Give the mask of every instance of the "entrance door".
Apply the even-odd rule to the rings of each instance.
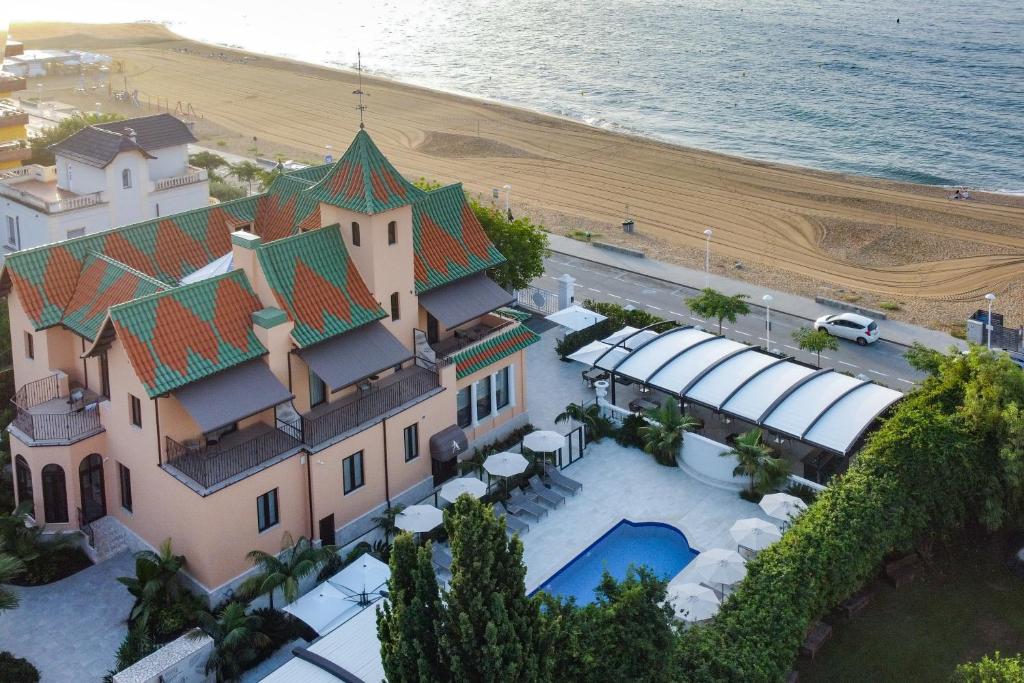
[[[81,500],[83,515],[83,523],[88,524],[106,515],[106,507],[102,457],[97,454],[91,454],[82,460],[79,468]]]
[[[319,535],[322,545],[335,545],[335,528],[334,515],[332,514],[322,518],[319,522]]]
[[[457,475],[458,467],[457,458],[452,458],[445,462],[440,462],[436,459],[432,459],[432,469],[433,483],[435,487],[440,485]]]

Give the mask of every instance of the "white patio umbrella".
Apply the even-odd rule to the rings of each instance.
[[[513,476],[521,473],[525,471],[529,463],[523,455],[511,452],[503,452],[488,457],[483,464],[484,469],[491,475],[505,477]]]
[[[585,329],[593,325],[606,319],[606,316],[590,310],[576,304],[570,306],[550,315],[546,316],[546,319],[574,331]]]
[[[390,567],[368,553],[364,554],[332,577],[327,579],[327,583],[345,594],[349,599],[365,606],[379,596],[380,590],[384,587],[390,576]]]
[[[395,517],[395,525],[403,530],[415,533],[421,533],[429,531],[440,525],[443,521],[443,512],[432,505],[414,505],[406,508]]]
[[[561,449],[565,446],[565,436],[555,431],[549,430],[539,430],[527,434],[523,440],[523,446],[532,451],[540,453],[550,453],[555,452]]]
[[[781,533],[776,525],[758,518],[748,518],[737,521],[730,529],[730,533],[737,544],[755,551],[762,550],[781,538]]]
[[[484,495],[487,490],[487,485],[479,479],[472,477],[463,477],[454,479],[444,484],[440,491],[440,496],[450,502],[455,502],[462,494],[468,494],[474,498],[478,498]]]
[[[782,520],[789,521],[808,507],[800,498],[784,493],[775,493],[763,497],[759,504],[762,510],[771,517]]]
[[[692,622],[702,621],[710,618],[716,614],[720,606],[720,600],[713,590],[696,583],[685,583],[668,586],[668,601],[678,616],[687,621]]]
[[[731,585],[743,579],[747,571],[744,559],[735,551],[719,548],[714,548],[700,553],[691,564],[693,574],[702,581],[721,584],[723,593],[726,585]]]
[[[612,347],[608,344],[601,341],[593,341],[566,357],[569,359],[587,365],[591,365]]]

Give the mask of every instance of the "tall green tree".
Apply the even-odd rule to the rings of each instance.
[[[691,431],[699,426],[699,421],[690,415],[681,412],[677,402],[667,397],[659,408],[647,412],[647,417],[656,424],[646,423],[639,428],[638,432],[644,443],[644,451],[654,456],[658,463],[667,466],[678,466],[677,457],[682,447],[684,431]]]
[[[452,679],[440,646],[440,633],[446,618],[431,558],[430,543],[418,548],[411,534],[401,534],[396,539],[390,555],[391,576],[388,583],[389,597],[377,612],[377,623],[383,665],[387,680],[392,683],[430,683]]]
[[[745,294],[726,295],[712,288],[704,288],[698,296],[688,299],[686,303],[690,310],[697,315],[707,319],[712,318],[717,320],[718,326],[718,333],[721,334],[724,319],[734,324],[738,315],[747,315],[750,311],[749,306],[745,300],[749,297]]]
[[[5,586],[24,571],[24,565],[21,560],[11,555],[5,554],[0,554],[0,613],[18,607],[20,600],[19,595]]]
[[[30,143],[32,155],[28,163],[50,166],[55,163],[54,154],[48,149],[50,145],[57,143],[84,128],[90,125],[115,121],[124,119],[120,115],[112,113],[78,113],[62,120],[54,126],[43,129],[40,135],[32,139]]]
[[[817,358],[817,366],[821,367],[821,353],[826,350],[838,350],[839,346],[838,340],[823,329],[815,329],[808,327],[802,327],[793,331],[792,338],[800,349],[816,354]]]
[[[251,598],[268,594],[270,607],[274,609],[274,592],[280,589],[285,604],[289,604],[299,597],[299,585],[302,579],[317,572],[336,549],[333,545],[316,549],[305,535],[294,541],[290,533],[285,532],[282,537],[282,551],[276,555],[260,550],[251,550],[246,558],[260,570],[244,581],[238,589],[241,594]]]
[[[195,154],[189,156],[189,164],[195,167],[205,169],[211,181],[220,179],[218,172],[219,169],[227,167],[229,164],[223,157],[207,150],[204,150]]]
[[[261,632],[262,620],[258,615],[247,614],[245,604],[230,601],[216,616],[207,612],[200,613],[198,617],[200,625],[199,630],[190,632],[190,638],[201,639],[205,633],[214,641],[214,649],[206,663],[206,673],[216,673],[217,681],[234,681],[246,670],[257,656],[259,648],[265,647],[271,643],[269,637]]]
[[[506,262],[491,270],[491,278],[507,291],[522,289],[544,273],[544,258],[547,254],[548,240],[543,230],[525,217],[509,220],[509,216],[502,211],[479,203],[471,199],[470,205],[488,237],[498,250],[506,258]]]
[[[771,449],[762,442],[763,434],[759,428],[755,428],[736,437],[732,450],[722,453],[723,457],[733,456],[739,461],[732,474],[739,476],[747,476],[749,480],[748,492],[752,494],[765,492],[780,485],[789,473],[788,463],[782,457],[776,457]]]
[[[390,542],[391,538],[396,534],[397,530],[396,519],[407,506],[400,504],[389,506],[381,515],[373,517],[371,520],[375,525],[379,526],[384,533],[385,538],[385,542]]]

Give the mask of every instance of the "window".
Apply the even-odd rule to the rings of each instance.
[[[360,225],[356,222],[351,222],[351,238],[353,246],[360,246]]]
[[[34,507],[31,471],[27,462],[22,455],[17,455],[15,459],[15,470],[17,501],[19,505],[28,503],[29,513],[33,512],[32,508]]]
[[[258,497],[257,502],[258,530],[262,532],[278,524],[279,523],[278,506],[278,489],[274,489]]]
[[[418,424],[413,424],[403,430],[403,435],[405,458],[406,463],[418,457],[419,453],[418,430]]]
[[[130,469],[126,467],[122,464],[118,462],[118,469],[120,486],[121,504],[122,508],[130,512],[133,511],[132,501],[131,478]]]
[[[133,395],[129,394],[130,404],[130,418],[131,424],[137,427],[142,427],[142,421],[141,402],[139,398]]]
[[[66,182],[68,190],[73,190],[72,185],[72,168],[70,162],[67,161],[65,171],[66,169]]]
[[[59,465],[49,464],[42,469],[42,478],[44,505],[44,517],[46,523],[68,523],[67,491],[64,470]]]
[[[122,172],[122,183],[123,189],[130,189],[132,186],[132,180],[131,171],[128,169],[124,169]]]
[[[308,373],[309,380],[310,402],[310,406],[314,407],[325,402],[327,395],[326,386],[323,380],[310,369]]]
[[[32,334],[33,333],[25,332],[25,352],[26,358],[30,359],[34,359],[34,338]]]
[[[394,220],[388,223],[387,231],[388,229],[388,244],[392,245],[396,244],[397,240],[397,224]]]
[[[457,424],[461,427],[466,427],[470,425],[472,421],[472,417],[470,387],[460,389],[457,395]]]
[[[364,485],[363,456],[363,451],[359,451],[343,460],[343,486],[344,494],[349,494]]]
[[[7,233],[7,244],[12,247],[18,248],[18,217],[8,216],[6,217]]]
[[[476,386],[476,410],[477,420],[487,417],[491,414],[492,409],[491,396],[491,377],[489,376],[477,381]]]
[[[100,377],[100,392],[102,396],[110,398],[109,371],[109,367],[108,358],[106,352],[102,352],[99,357]]]
[[[155,213],[156,217],[160,217],[160,207],[159,202],[155,203]]]
[[[71,239],[81,237],[85,235],[86,230],[84,227],[68,229],[66,235],[67,239]]]
[[[501,410],[510,404],[510,393],[509,389],[510,375],[510,369],[507,365],[494,375],[495,387],[495,397],[496,409]]]
[[[400,293],[396,292],[391,294],[390,300],[391,318],[392,321],[397,321],[400,317],[399,298],[399,294]]]

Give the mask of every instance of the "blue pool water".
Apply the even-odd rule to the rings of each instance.
[[[697,556],[698,552],[690,547],[684,534],[674,527],[659,523],[635,523],[627,520],[623,520],[578,555],[537,589],[565,599],[574,598],[578,604],[587,604],[595,601],[594,590],[600,582],[603,570],[607,569],[614,578],[622,581],[630,565],[645,565],[661,578],[670,580]]]

